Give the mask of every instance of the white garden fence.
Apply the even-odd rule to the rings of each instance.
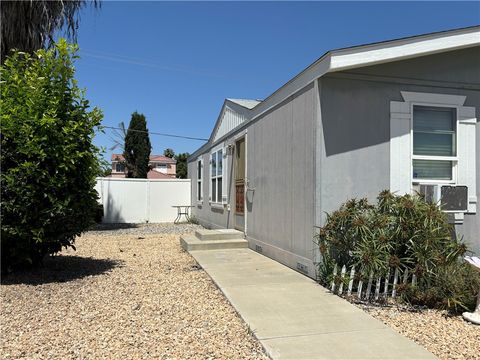
[[[348,272],[346,266],[343,266],[339,272],[339,268],[336,264],[333,271],[333,278],[330,285],[330,290],[339,295],[355,296],[359,299],[368,301],[373,300],[385,299],[389,297],[394,298],[397,296],[397,289],[400,284],[406,284],[410,283],[415,286],[417,280],[416,275],[410,272],[406,269],[402,271],[398,268],[390,268],[385,276],[374,278],[373,274],[370,275],[367,281],[359,280],[355,275],[356,271],[353,266]],[[348,285],[346,284],[348,280]]]
[[[191,187],[189,179],[163,179],[159,180],[139,179],[111,178],[97,178],[96,188],[104,208],[104,215],[103,222],[108,223],[146,223],[173,222],[177,215],[177,210],[171,206],[184,206],[191,205]]]

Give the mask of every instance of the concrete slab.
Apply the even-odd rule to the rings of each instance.
[[[362,360],[369,359],[396,360],[435,359],[434,356],[413,342],[388,328],[376,330],[331,333],[292,337],[279,337],[271,339],[262,340],[262,344],[268,349],[270,356],[274,359],[310,360],[315,359],[337,359],[341,360],[354,359]]]
[[[216,240],[200,240],[194,236],[188,235],[180,237],[180,243],[183,249],[187,251],[201,250],[224,249],[229,249],[248,248],[248,241],[244,239],[238,239]]]
[[[246,322],[272,358],[278,359],[436,359],[432,354],[346,301],[332,294],[309,278],[249,249],[230,249],[226,250],[191,251],[192,255],[207,272]]]
[[[234,229],[220,229],[214,230],[204,229],[200,229],[195,231],[195,235],[198,239],[203,240],[217,240],[238,239],[244,239],[244,233]]]

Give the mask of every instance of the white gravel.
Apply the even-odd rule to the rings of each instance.
[[[188,224],[179,227],[171,225],[151,225],[112,230],[92,231],[77,239],[77,251],[69,250],[46,262],[44,268],[3,277],[1,288],[1,333],[0,346],[2,359],[95,359],[99,358],[118,359],[267,359],[260,344],[208,276],[189,255],[181,250],[177,233],[191,231],[196,227]]]
[[[437,310],[427,309],[416,311],[410,308],[397,306],[384,307],[369,305],[370,306],[355,304],[371,315],[422,346],[441,359],[447,360],[454,359],[460,359],[471,360],[480,359],[480,326],[466,322],[460,315],[456,316],[449,316],[446,312]]]

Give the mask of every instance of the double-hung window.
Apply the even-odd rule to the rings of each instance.
[[[222,185],[223,163],[223,151],[221,148],[220,150],[214,151],[211,155],[210,165],[211,173],[211,182],[210,186],[211,192],[211,199],[210,199],[212,203],[222,203],[222,189],[223,183]]]
[[[203,200],[203,178],[203,162],[200,158],[197,162],[197,200],[198,202],[202,202]]]
[[[413,182],[437,182],[454,183],[456,179],[457,151],[457,119],[456,108],[446,107],[436,107],[413,105],[413,151],[412,156]]]

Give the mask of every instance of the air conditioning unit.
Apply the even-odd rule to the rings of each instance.
[[[467,186],[452,185],[424,184],[414,184],[414,190],[424,197],[426,202],[438,204],[444,212],[468,212],[468,190]]]
[[[441,188],[441,204],[442,210],[449,212],[468,212],[468,186],[454,186],[442,185]]]

